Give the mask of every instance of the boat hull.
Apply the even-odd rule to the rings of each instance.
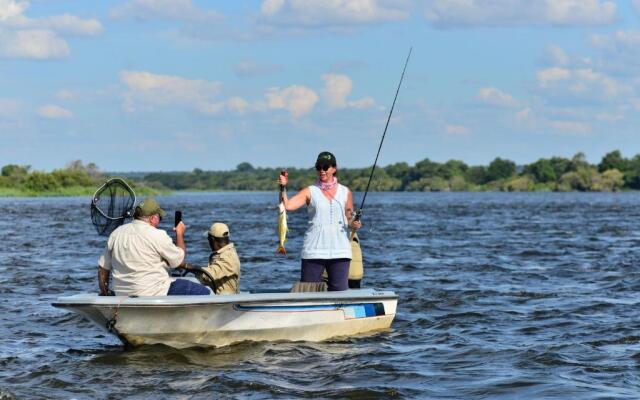
[[[127,345],[136,346],[151,344],[163,344],[178,348],[197,346],[223,346],[245,341],[320,341],[337,337],[349,337],[389,329],[395,316],[398,297],[392,292],[367,289],[341,292],[303,293],[273,293],[214,296],[112,297],[102,297],[94,295],[78,295],[58,299],[54,306],[71,310],[83,315],[98,325],[116,335]]]

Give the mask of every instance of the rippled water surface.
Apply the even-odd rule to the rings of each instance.
[[[398,313],[390,331],[371,336],[316,343],[247,343],[224,348],[176,350],[159,345],[126,351],[115,338],[77,316],[49,305],[58,296],[97,290],[96,261],[106,239],[97,236],[88,217],[88,198],[0,199],[0,391],[21,398],[252,398],[528,398],[561,399],[640,398],[640,248],[640,194],[440,194],[374,193],[370,195],[361,234],[365,264],[365,286],[394,289],[399,295]],[[158,199],[167,210],[182,209],[188,226],[187,241],[190,262],[204,264],[209,251],[202,233],[214,219],[228,222],[242,262],[242,290],[288,288],[299,275],[298,257],[307,217],[303,211],[290,215],[289,256],[275,256],[276,193],[222,193],[214,194],[181,194]]]

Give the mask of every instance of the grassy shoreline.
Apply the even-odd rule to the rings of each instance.
[[[88,187],[72,186],[49,191],[36,191],[19,188],[12,188],[0,187],[0,198],[21,197],[31,198],[46,197],[69,197],[92,196],[96,191],[98,187]],[[160,191],[147,188],[135,189],[137,195],[146,196],[172,194],[175,191]]]

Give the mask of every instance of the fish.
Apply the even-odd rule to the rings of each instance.
[[[287,215],[285,207],[283,202],[280,202],[278,206],[279,213],[278,220],[278,224],[277,231],[278,235],[279,245],[275,253],[285,254],[286,255],[287,253],[284,245],[286,241],[286,235],[288,231],[287,220]]]

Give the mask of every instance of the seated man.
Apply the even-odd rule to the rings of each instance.
[[[109,278],[111,273],[113,280],[113,289],[118,296],[153,296],[176,295],[207,295],[211,294],[208,288],[200,284],[184,279],[173,279],[169,276],[168,268],[182,268],[185,264],[186,247],[184,237],[186,227],[181,221],[174,229],[176,236],[176,245],[166,232],[157,228],[165,212],[154,199],[148,198],[138,204],[134,212],[134,221],[119,227],[110,234],[105,251],[99,259],[98,277],[101,295],[109,295]]]
[[[239,293],[240,266],[240,261],[235,249],[234,244],[230,242],[228,225],[218,222],[211,225],[210,229],[206,233],[212,253],[210,254],[208,266],[203,268],[214,278],[215,294],[219,295],[228,294],[235,294]],[[212,280],[204,274],[198,274],[200,282],[210,285]]]

